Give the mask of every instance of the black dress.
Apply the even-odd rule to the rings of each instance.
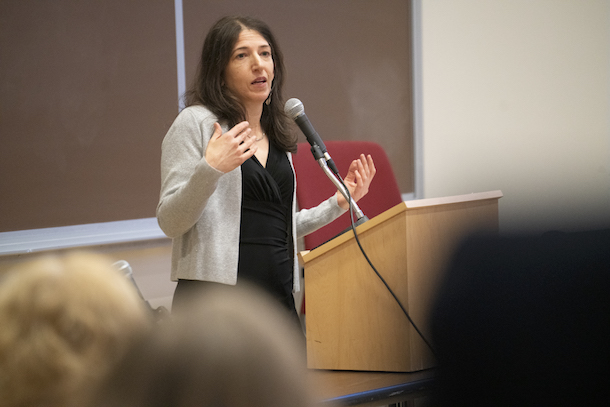
[[[293,170],[286,154],[270,143],[266,167],[263,167],[256,157],[252,157],[242,164],[242,211],[238,274],[238,283],[247,281],[260,287],[283,304],[292,313],[296,314],[294,299],[292,294],[293,284],[292,206],[294,186]]]

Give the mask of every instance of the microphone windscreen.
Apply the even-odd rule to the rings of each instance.
[[[287,100],[284,107],[284,112],[292,119],[294,119],[304,113],[304,108],[303,104],[299,99],[295,98],[290,98],[292,99]]]

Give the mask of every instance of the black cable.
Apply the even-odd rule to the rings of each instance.
[[[358,236],[354,222],[354,210],[351,197],[349,190],[342,179],[338,177],[344,188],[348,196],[351,228],[354,234],[355,239],[361,252],[374,272],[381,281],[397,303],[408,320],[415,330],[436,357],[436,353],[430,342],[428,341],[412,319],[406,309],[385,280],[378,271],[371,261],[363,248]]]

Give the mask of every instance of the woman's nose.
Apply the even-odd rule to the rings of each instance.
[[[253,68],[257,68],[261,66],[261,59],[260,55],[256,54],[254,54],[252,60],[252,66]]]

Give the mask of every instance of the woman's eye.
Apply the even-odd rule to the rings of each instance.
[[[238,59],[243,59],[247,56],[246,55],[245,53],[239,53],[241,54],[237,54],[235,58]]]

